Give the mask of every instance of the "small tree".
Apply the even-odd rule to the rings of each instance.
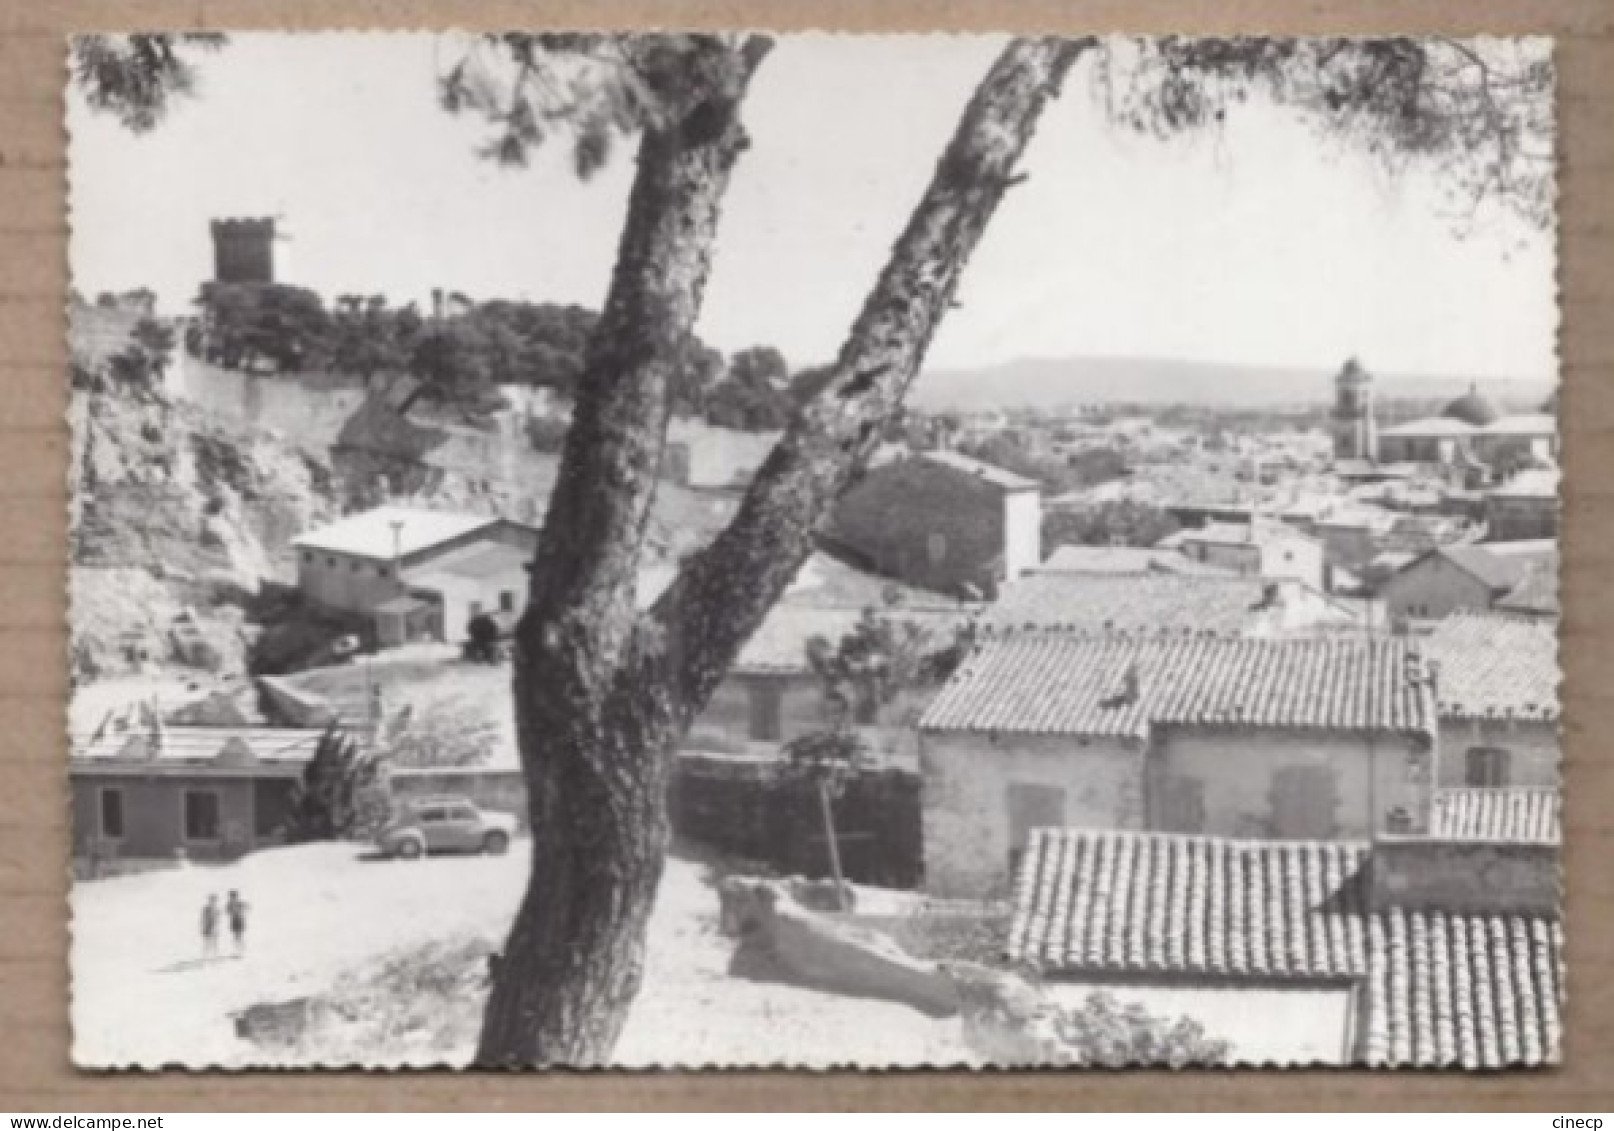
[[[833,802],[843,796],[846,788],[870,755],[868,744],[853,728],[843,726],[832,730],[812,732],[798,737],[784,747],[790,774],[811,787],[817,793],[826,841],[828,865],[835,885],[837,905],[841,910],[847,910],[846,889],[833,813]]]
[[[285,829],[288,840],[294,842],[345,839],[362,831],[368,817],[366,801],[380,784],[380,762],[375,756],[361,751],[356,740],[336,724],[332,724],[319,739],[313,756],[305,768],[302,779],[294,789]]]

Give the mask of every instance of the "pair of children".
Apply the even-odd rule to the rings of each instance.
[[[247,905],[235,890],[230,890],[224,908],[220,908],[217,894],[209,895],[202,910],[201,924],[204,958],[215,958],[218,953],[218,932],[221,915],[228,920],[228,924],[233,940],[235,955],[239,957],[244,953]]]

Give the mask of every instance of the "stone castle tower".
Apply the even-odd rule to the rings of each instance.
[[[214,250],[214,280],[221,283],[271,283],[275,281],[274,261],[275,221],[272,217],[259,219],[225,219],[212,221],[211,228]]]
[[[1377,433],[1374,409],[1372,376],[1352,357],[1335,378],[1335,400],[1332,419],[1335,458],[1375,460],[1377,456]]]

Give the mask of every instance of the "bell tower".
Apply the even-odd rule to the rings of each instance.
[[[1336,389],[1332,420],[1335,459],[1377,460],[1377,435],[1374,411],[1372,376],[1353,358],[1348,360],[1335,379]]]

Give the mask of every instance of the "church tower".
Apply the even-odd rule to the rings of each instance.
[[[1372,376],[1352,357],[1335,378],[1336,391],[1332,420],[1335,458],[1375,460],[1377,456],[1377,433],[1374,413]]]

